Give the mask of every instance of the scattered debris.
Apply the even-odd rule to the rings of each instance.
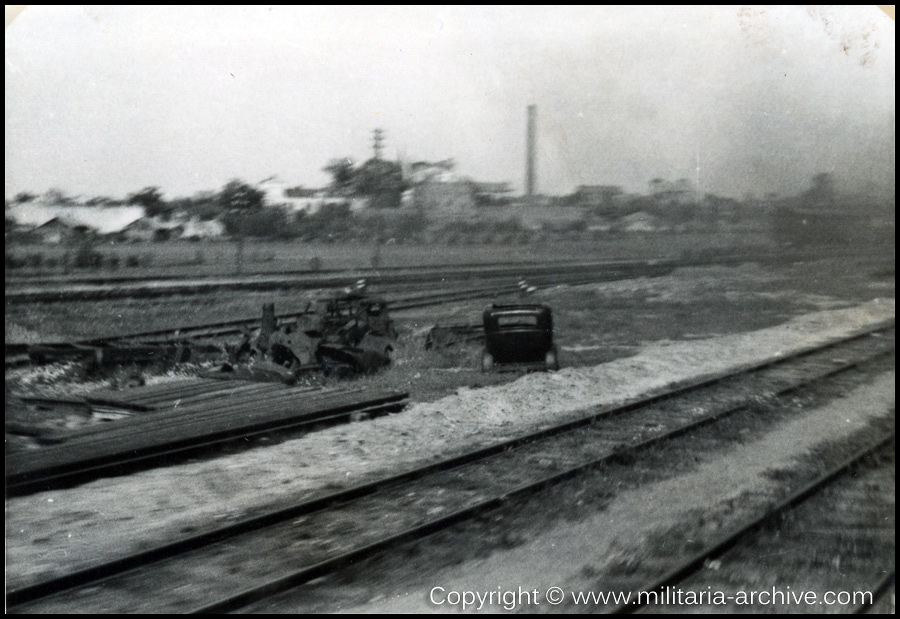
[[[317,301],[313,312],[307,311],[297,322],[278,327],[273,304],[264,304],[261,325],[256,334],[245,332],[242,342],[237,346],[228,350],[229,359],[217,376],[257,380],[277,380],[290,383],[302,372],[320,370],[326,374],[340,377],[374,372],[390,364],[391,357],[398,335],[388,312],[386,300],[366,294],[364,285],[358,283],[356,288],[337,296]]]
[[[437,324],[430,328],[426,334],[424,346],[426,350],[450,347],[467,342],[484,341],[485,332],[482,323],[475,324],[469,323],[468,324],[446,325],[442,326]],[[535,292],[538,288],[529,284],[526,280],[522,279],[517,284],[520,296],[524,297]]]
[[[63,428],[23,427],[19,433],[31,432],[43,446],[39,449],[15,449],[6,454],[6,486],[8,495],[30,493],[134,469],[170,463],[218,444],[247,441],[248,437],[265,436],[278,431],[299,428],[313,428],[399,412],[405,408],[409,392],[375,388],[327,389],[245,381],[223,382],[200,378],[172,383],[139,387],[118,391],[102,390],[88,394],[76,402],[92,422]],[[66,407],[70,402],[45,400],[45,406]]]
[[[28,358],[34,363],[41,364],[66,360],[76,357],[102,367],[128,363],[146,364],[159,362],[176,363],[188,361],[192,355],[188,342],[175,342],[163,344],[149,343],[110,343],[98,341],[87,344],[67,342],[32,345],[27,347]]]
[[[482,325],[478,324],[440,325],[436,324],[426,332],[424,346],[426,350],[444,348],[471,341],[479,341],[483,340],[484,334]]]
[[[98,367],[160,363],[168,365],[190,361],[222,361],[221,370],[204,374],[210,378],[230,378],[294,384],[298,375],[311,371],[323,371],[326,375],[343,376],[372,373],[389,364],[398,336],[384,299],[366,294],[366,281],[361,280],[341,294],[309,303],[303,312],[278,320],[273,303],[263,304],[260,326],[254,330],[239,324],[238,339],[230,341],[215,340],[213,333],[160,341],[141,341],[137,338],[50,343],[20,346],[14,349],[14,363],[21,363],[27,358],[31,363],[42,364],[75,358]]]

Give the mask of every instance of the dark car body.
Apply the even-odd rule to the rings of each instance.
[[[492,370],[497,365],[507,365],[512,364],[552,370],[558,369],[557,351],[553,339],[553,321],[551,309],[545,305],[494,305],[487,307],[483,315],[485,346],[482,355],[482,371]]]

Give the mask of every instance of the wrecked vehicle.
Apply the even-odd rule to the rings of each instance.
[[[509,369],[532,369],[559,370],[557,346],[554,345],[552,312],[550,307],[542,304],[516,305],[500,305],[494,304],[484,310],[483,319],[485,344],[481,359],[481,371],[486,372],[505,367]]]
[[[342,376],[371,373],[390,364],[397,333],[388,312],[386,301],[357,290],[317,301],[313,309],[295,323],[278,326],[273,304],[264,304],[262,324],[255,342],[250,334],[245,334],[244,341],[228,355],[235,364],[265,364],[266,370],[295,375],[308,370],[321,370],[327,375]]]
[[[397,333],[389,316],[386,300],[357,292],[352,292],[332,299],[320,300],[316,306],[314,327],[304,331],[307,336],[318,341],[315,351],[315,358],[326,374],[371,373],[389,364],[397,337]]]

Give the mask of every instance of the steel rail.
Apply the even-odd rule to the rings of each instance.
[[[117,342],[136,340],[149,343],[166,343],[181,340],[188,336],[195,337],[240,333],[244,329],[258,324],[261,319],[257,316],[231,320],[172,328],[122,334],[78,340],[59,344],[94,346]],[[518,286],[511,285],[501,286],[481,284],[477,287],[459,290],[441,291],[411,296],[403,296],[389,300],[392,309],[400,310],[465,299],[486,294],[499,294],[519,291]],[[277,319],[284,324],[290,324],[300,317],[311,314],[311,310],[280,315]],[[27,352],[29,344],[6,344],[7,354]],[[573,280],[577,282],[594,281],[596,275],[590,278]],[[37,345],[52,346],[58,344],[53,342],[43,342]],[[568,279],[552,283],[571,283]]]
[[[876,605],[882,597],[886,594],[889,589],[895,585],[895,570],[891,569],[889,573],[886,574],[872,590],[872,599],[871,603],[866,603],[853,610],[853,614],[864,614]]]
[[[282,431],[331,423],[362,413],[385,413],[399,410],[407,403],[408,393],[394,392],[381,392],[376,398],[360,401],[341,398],[347,394],[335,393],[294,415],[277,415],[270,419],[262,418],[235,423],[232,427],[220,426],[206,433],[186,438],[178,438],[164,442],[134,445],[114,434],[111,438],[116,441],[117,449],[98,455],[94,454],[80,460],[72,458],[44,464],[39,468],[33,466],[7,472],[6,483],[7,497],[19,496],[94,479],[105,474],[121,475],[160,462],[197,454],[212,447],[243,442],[246,438],[262,436]],[[278,396],[278,403],[286,403],[297,395],[290,391]],[[220,407],[205,416],[224,416],[227,412]],[[136,436],[143,437],[147,432],[138,427]],[[195,426],[203,426],[201,418],[193,421]],[[227,402],[228,409],[237,409],[233,402]],[[181,423],[174,426],[176,431],[185,425]]]
[[[447,265],[387,266],[374,268],[368,267],[337,269],[297,269],[246,271],[241,274],[241,278],[268,276],[272,277],[283,276],[309,276],[336,275],[359,278],[366,277],[384,272],[421,272],[427,274],[439,269],[454,268],[472,270],[508,267],[513,268],[533,266],[559,265],[563,266],[580,262],[564,259],[543,261],[539,260],[505,261],[482,263],[476,262]],[[14,285],[22,282],[26,284],[43,283],[53,284],[64,283],[90,284],[97,285],[139,282],[178,281],[197,279],[198,275],[142,275],[102,277],[87,275],[62,275],[38,277],[31,275],[24,276],[10,273],[7,282]],[[206,277],[234,278],[233,274],[213,274]],[[629,261],[622,259],[607,261],[611,264]],[[172,265],[176,266],[196,266],[194,265]]]
[[[168,329],[164,329],[58,343],[50,342],[35,344],[6,344],[6,367],[25,365],[31,362],[27,355],[30,349],[39,351],[43,348],[56,351],[52,354],[60,357],[80,357],[93,358],[107,346],[134,344],[141,345],[169,345],[182,343],[189,339],[239,334],[257,326],[260,322],[260,317],[254,317]],[[520,290],[518,286],[508,285],[499,287],[482,285],[475,288],[396,298],[388,301],[392,311],[398,311],[490,296],[515,293]],[[576,285],[624,278],[624,273],[596,274],[589,277],[579,277],[577,273],[569,277],[559,277],[549,282],[537,280],[535,285],[539,287],[550,285]],[[294,324],[302,317],[313,314],[313,310],[307,310],[277,316],[278,326]],[[668,267],[653,266],[639,275],[643,277],[663,275],[669,271]]]
[[[473,271],[501,268],[562,267],[586,262],[571,259],[545,260],[503,261],[486,263],[478,262],[441,265],[361,267],[341,269],[294,269],[249,271],[238,276],[226,273],[206,275],[207,280],[213,278],[239,280],[251,278],[301,276],[313,278],[326,276],[353,279],[376,277],[383,272],[412,275],[417,273],[428,275],[442,269],[454,269]],[[640,261],[655,262],[679,260],[686,265],[709,264],[712,260],[734,262],[745,261],[796,262],[821,259],[880,259],[869,252],[841,250],[830,249],[826,252],[794,249],[777,251],[717,250],[714,256],[709,252],[684,252],[678,257],[662,255],[653,257],[629,258],[625,257],[590,262],[613,266],[629,264]],[[166,275],[98,276],[73,274],[41,276],[30,273],[22,276],[12,271],[7,273],[7,286],[70,284],[95,285],[167,282],[182,282],[199,279],[197,275]],[[194,265],[171,265],[175,267]]]
[[[401,473],[363,484],[342,491],[308,500],[293,506],[244,520],[216,530],[191,536],[139,553],[8,592],[7,602],[9,606],[17,606],[68,589],[112,577],[118,574],[203,547],[219,541],[367,496],[394,485],[410,482],[434,473],[453,469],[497,455],[524,445],[590,425],[598,420],[624,414],[746,374],[785,364],[791,361],[852,342],[893,326],[891,320],[817,346],[807,346],[788,355],[742,365],[720,374],[695,378],[679,382],[623,404],[606,406],[587,416]],[[466,518],[477,512],[470,510],[435,521],[419,530],[433,532],[456,522],[455,518]],[[532,491],[526,488],[522,488],[494,499],[477,508],[482,511],[500,504],[511,496]],[[554,483],[597,464],[593,464],[543,480],[537,484]],[[357,551],[356,558],[372,553],[396,540]],[[646,448],[664,439],[660,437],[632,446],[630,450]],[[856,365],[851,361],[832,370],[829,375]],[[621,457],[622,451],[609,455],[610,459]],[[341,561],[336,559],[328,565],[337,565]],[[305,577],[292,576],[289,582]],[[711,417],[702,423],[710,423],[716,419]],[[316,570],[325,569],[321,564]]]
[[[61,288],[44,290],[5,290],[6,304],[37,302],[49,303],[124,298],[148,298],[187,294],[242,290],[258,291],[263,290],[337,288],[351,285],[353,281],[362,277],[374,285],[392,286],[425,282],[430,280],[451,281],[465,281],[474,278],[487,279],[503,277],[538,277],[563,273],[594,271],[598,269],[639,269],[649,265],[684,264],[684,261],[659,261],[636,260],[628,262],[606,262],[600,261],[569,263],[565,265],[537,264],[476,270],[453,267],[441,267],[427,273],[413,273],[384,275],[377,272],[329,277],[292,278],[274,275],[257,278],[213,278],[164,286],[85,286],[81,289],[67,290]],[[718,258],[715,264],[732,263],[736,259]]]
[[[491,270],[496,265],[482,265],[488,272],[458,271],[470,277],[474,274],[479,277],[495,278],[512,276],[529,278],[555,276],[551,281],[529,282],[541,286],[560,284],[574,285],[627,278],[631,276],[660,276],[680,267],[738,264],[750,261],[778,262],[811,260],[823,257],[809,252],[784,252],[774,255],[744,254],[699,258],[603,261],[599,262],[526,263],[524,268],[541,267],[542,273],[530,274],[521,271],[522,265],[501,262],[502,274]],[[182,341],[192,333],[194,337],[211,337],[239,333],[258,324],[260,318],[254,317],[169,329],[141,332],[59,343],[40,343],[35,346],[72,346],[71,356],[91,356],[91,350],[78,350],[78,347],[97,347],[134,340],[152,338],[143,343],[154,344]],[[518,291],[515,287],[499,289],[495,286],[458,293],[435,293],[428,302],[427,298],[399,298],[392,302],[398,305],[395,309],[410,309],[481,296],[481,291],[497,294]],[[13,367],[30,363],[27,355],[29,344],[5,344],[6,367]],[[372,272],[358,271],[333,281],[334,287],[345,287],[361,277],[372,278]],[[439,276],[440,272],[426,270],[446,267],[426,267],[423,273],[410,275],[406,283],[428,282],[427,278]],[[290,324],[309,312],[295,312],[278,317],[284,324]],[[558,276],[575,275],[589,269],[592,277],[571,282]],[[613,269],[612,273],[596,272],[597,267]],[[646,272],[632,272],[643,268]]]
[[[420,539],[503,506],[510,501],[528,498],[540,491],[559,484],[586,472],[614,462],[695,430],[747,408],[746,403],[707,416],[680,427],[673,431],[632,444],[593,460],[541,479],[521,485],[508,491],[442,517],[431,520],[402,532],[298,570],[280,578],[245,590],[213,603],[193,609],[189,614],[214,614],[230,612],[336,571],[389,549],[401,543]],[[857,366],[860,362],[853,362],[815,378],[820,380]],[[775,394],[782,396],[806,385],[807,380],[803,385],[794,385]]]
[[[888,436],[874,444],[857,451],[856,453],[789,496],[761,515],[734,529],[706,548],[696,553],[664,576],[651,584],[631,592],[643,594],[644,599],[648,600],[647,593],[663,591],[667,586],[671,586],[700,570],[707,560],[720,555],[737,545],[741,540],[770,523],[788,511],[798,506],[843,476],[869,456],[893,444],[895,440],[895,435],[892,431]],[[631,614],[648,605],[640,603],[641,595],[631,597],[629,603],[612,608],[610,614]]]

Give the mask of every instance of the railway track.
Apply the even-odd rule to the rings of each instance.
[[[6,304],[36,303],[65,303],[77,301],[128,298],[153,298],[177,295],[190,295],[230,291],[262,291],[300,289],[331,289],[344,287],[363,277],[372,285],[388,289],[394,287],[432,282],[453,283],[473,280],[568,277],[575,273],[618,272],[638,271],[654,265],[672,268],[676,266],[696,266],[696,261],[650,260],[567,263],[561,264],[484,265],[480,267],[444,267],[424,269],[405,269],[394,272],[372,270],[326,275],[308,274],[270,275],[241,278],[208,278],[191,280],[120,281],[112,285],[107,284],[85,283],[76,285],[22,286],[6,286],[5,298]],[[723,256],[716,259],[715,264],[736,264],[748,258]]]
[[[409,394],[392,390],[358,389],[325,390],[316,388],[290,387],[280,383],[200,379],[167,386],[144,387],[133,390],[127,399],[119,393],[109,393],[105,398],[95,395],[91,401],[81,402],[87,408],[103,407],[132,414],[130,418],[56,436],[52,444],[39,448],[7,452],[5,474],[7,496],[17,496],[73,485],[105,476],[129,474],[134,471],[164,464],[168,465],[228,444],[246,444],[254,438],[279,432],[343,421],[360,414],[372,416],[402,411]]]
[[[655,565],[642,565],[642,570],[654,570],[665,575],[631,592],[630,603],[596,610],[618,614],[641,612],[697,612],[704,609],[724,612],[823,611],[828,600],[823,599],[826,590],[836,595],[829,611],[862,612],[873,606],[894,582],[894,498],[895,438],[892,433],[879,442],[856,453],[760,515],[713,540],[703,549],[688,556],[660,557]],[[734,584],[753,580],[774,582],[778,575],[790,575],[794,591],[787,584],[763,591],[757,600]],[[818,588],[801,586],[803,571],[818,574],[821,579]],[[706,595],[706,604],[684,604],[690,591]],[[868,557],[863,561],[839,561],[842,554]],[[714,602],[711,592],[722,592],[719,603]],[[850,582],[855,590],[847,591]]]
[[[892,323],[819,347],[671,387],[623,405],[595,410],[583,418],[394,476],[331,494],[322,494],[294,506],[102,564],[87,566],[60,577],[30,584],[18,583],[8,593],[7,603],[18,612],[42,612],[86,610],[133,610],[222,612],[241,608],[384,551],[402,542],[421,538],[611,462],[633,457],[643,450],[718,421],[747,408],[762,393],[782,396],[860,365],[893,354],[893,337],[869,337],[878,331],[893,331]],[[248,557],[243,549],[252,548],[257,560]],[[197,583],[196,574],[208,575],[208,579]]]
[[[243,333],[260,325],[260,316],[219,322],[87,339],[70,342],[50,342],[39,344],[5,344],[6,367],[16,367],[35,362],[54,361],[68,359],[86,359],[98,362],[116,355],[128,356],[129,352],[120,352],[117,348],[126,347],[135,358],[158,358],[160,350],[170,358],[180,360],[187,340],[229,336]],[[393,312],[481,298],[489,298],[521,292],[517,280],[511,282],[509,276],[447,291],[433,291],[430,284],[426,289],[401,292],[398,296],[385,295]],[[653,277],[665,275],[671,271],[671,266],[643,264],[619,266],[614,269],[586,273],[580,268],[573,271],[562,271],[529,279],[529,284],[540,287],[564,284],[575,285],[636,277]],[[283,314],[277,317],[279,327],[293,324],[313,311],[309,307],[302,311]]]
[[[6,300],[8,305],[39,300],[43,302],[73,302],[99,298],[121,298],[133,296],[132,292],[146,288],[148,296],[251,289],[268,290],[283,288],[344,288],[361,278],[378,287],[396,311],[521,292],[516,283],[524,278],[537,288],[563,284],[575,285],[641,277],[661,277],[680,267],[736,265],[751,261],[783,264],[821,259],[821,254],[794,251],[763,255],[729,252],[711,257],[707,254],[673,259],[537,264],[467,265],[463,268],[410,268],[334,273],[318,276],[304,272],[290,273],[266,279],[245,279],[214,282],[170,283],[164,280],[151,283],[124,279],[111,285],[87,278],[83,285],[99,287],[95,292],[75,292],[60,295],[58,289],[38,291],[38,297],[31,298],[28,293],[7,287]],[[8,368],[36,362],[81,358],[98,361],[117,359],[117,347],[128,347],[123,359],[157,358],[161,352],[166,358],[178,360],[184,355],[183,341],[194,338],[213,338],[238,334],[259,326],[259,316],[158,330],[120,334],[63,342],[47,342],[39,344],[5,343],[5,363]],[[309,310],[284,314],[279,317],[279,325],[293,324]],[[863,260],[872,269],[871,257],[848,254],[846,260]],[[435,286],[453,289],[435,291]]]
[[[72,273],[63,275],[33,276],[35,275],[19,276],[12,274],[6,279],[10,285],[21,287],[36,285],[49,286],[58,286],[64,284],[93,285],[142,284],[158,282],[181,282],[191,279],[197,279],[197,276],[156,274],[152,275],[133,275],[97,276]],[[242,278],[232,277],[232,279],[244,279],[256,277],[329,277],[358,278],[374,272],[381,273],[428,273],[443,267],[425,265],[413,266],[344,269],[301,269],[244,271]],[[561,260],[552,262],[531,260],[511,262],[471,263],[453,264],[453,268],[474,270],[494,268],[557,264],[565,265],[572,261]]]
[[[346,269],[258,271],[246,273],[240,276],[214,275],[203,277],[180,275],[125,276],[119,275],[95,276],[75,273],[43,276],[33,274],[21,275],[11,272],[7,274],[7,301],[44,300],[51,302],[95,298],[110,298],[120,292],[104,292],[116,288],[131,290],[155,288],[154,295],[179,294],[184,291],[192,295],[194,283],[210,280],[209,285],[231,287],[269,285],[276,286],[283,281],[318,287],[341,286],[358,279],[383,277],[410,281],[434,279],[444,273],[456,274],[466,273],[468,277],[501,269],[507,270],[515,276],[523,269],[566,269],[574,263],[570,260],[546,261],[530,261],[526,259],[518,262],[465,263],[448,266],[410,266]],[[829,259],[872,261],[873,257],[869,248],[864,252],[831,247],[825,251],[793,250],[766,251],[728,250],[686,252],[677,258],[664,255],[634,259],[625,258],[590,263],[602,267],[646,263],[676,263],[680,266],[697,266],[754,261],[773,263],[782,263]],[[885,253],[892,254],[886,247]]]

